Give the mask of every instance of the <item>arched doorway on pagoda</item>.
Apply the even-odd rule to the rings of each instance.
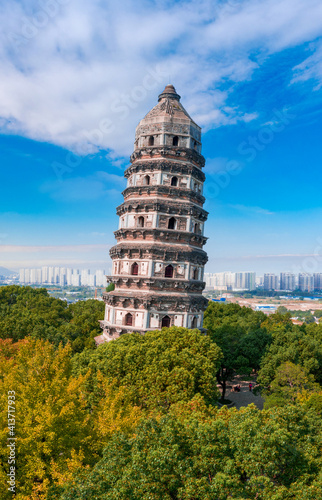
[[[136,262],[132,264],[131,269],[131,275],[138,275],[138,273],[139,267],[137,263]]]
[[[176,227],[176,219],[173,217],[171,217],[168,222],[168,229],[170,229],[174,230]]]
[[[144,226],[144,221],[145,223],[144,218],[145,217],[141,216],[139,217],[138,218],[138,227],[143,228]]]
[[[197,324],[198,320],[197,316],[194,316],[192,320],[191,327],[192,329],[197,328]]]
[[[125,317],[125,325],[128,326],[132,326],[133,324],[133,317],[131,313],[127,313]]]
[[[174,270],[172,265],[168,265],[165,269],[165,277],[168,278],[172,278],[173,276],[173,272]]]
[[[173,176],[171,180],[171,186],[177,186],[178,184],[178,177],[174,176]]]
[[[169,316],[167,315],[163,317],[161,323],[161,327],[170,327],[171,320]]]

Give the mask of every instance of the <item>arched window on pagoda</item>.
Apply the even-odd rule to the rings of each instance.
[[[141,215],[138,219],[138,227],[143,228],[144,226],[144,217],[142,216]]]
[[[179,140],[178,136],[174,136],[173,139],[173,146],[178,146]]]
[[[136,262],[132,264],[131,269],[131,275],[138,275],[138,273],[139,267],[137,263]]]
[[[154,144],[154,137],[152,136],[150,136],[148,141],[148,145],[151,146],[155,145]]]
[[[194,226],[194,233],[199,234],[200,234],[200,225],[197,223],[195,223]]]
[[[195,268],[193,272],[193,278],[194,280],[198,280],[198,275],[199,273],[197,268]]]
[[[146,175],[143,180],[143,185],[150,185],[150,176],[148,175]]]
[[[168,229],[172,229],[172,230],[176,228],[176,219],[173,217],[171,217],[168,222]]]
[[[173,178],[172,176],[171,182],[171,186],[177,186],[178,184],[178,179],[175,175]]]
[[[127,313],[125,317],[125,325],[128,326],[132,326],[133,322],[133,317],[131,313]]]
[[[172,265],[168,265],[165,269],[165,277],[168,278],[172,278],[173,276],[173,272],[174,270]]]
[[[191,327],[192,328],[197,328],[197,324],[198,320],[197,316],[194,316],[192,320]]]
[[[161,327],[170,327],[170,323],[171,323],[170,317],[167,315],[163,317],[161,323]]]

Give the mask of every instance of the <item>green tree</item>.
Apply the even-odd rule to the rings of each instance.
[[[101,333],[99,322],[104,316],[104,303],[101,301],[90,299],[85,301],[80,301],[69,305],[68,310],[71,316],[70,321],[66,323],[60,328],[60,332],[70,341],[73,352],[80,352],[85,348],[94,348],[95,344],[94,337]]]
[[[315,323],[315,319],[313,315],[309,312],[307,312],[304,316],[304,320],[306,324]]]
[[[30,287],[9,286],[0,288],[0,334],[1,338],[10,338],[16,341],[23,338],[28,335],[32,335],[35,331],[43,338],[48,338],[52,333],[57,331],[62,324],[69,321],[71,317],[66,303],[48,296],[46,289],[39,289],[35,290]]]
[[[79,475],[62,490],[59,500],[79,500],[89,498],[97,500],[147,500],[151,498],[155,500],[189,499],[204,500],[225,500],[229,499],[268,500],[292,499],[297,500],[315,500],[322,497],[322,484],[320,452],[321,424],[308,417],[304,408],[294,406],[260,411],[253,404],[239,411],[223,409],[211,412],[203,407],[198,397],[182,406],[182,403],[173,406],[168,415],[159,420],[151,418],[143,419],[137,428],[133,437],[129,439],[121,433],[116,433],[105,450],[103,458],[97,463],[93,470]]]
[[[257,313],[248,308],[242,307],[236,304],[229,304],[225,305],[211,302],[205,313],[204,326],[212,340],[220,347],[223,353],[223,357],[220,368],[217,373],[217,380],[222,388],[222,400],[224,400],[226,390],[227,382],[233,378],[236,372],[248,374],[253,370],[257,370],[260,365],[260,361],[271,339],[265,328],[261,328],[262,323],[266,320],[266,316],[262,312]]]
[[[174,327],[161,329],[163,331],[150,331],[143,335],[136,333],[122,335],[119,339],[102,345],[94,351],[85,350],[73,359],[75,373],[86,373],[89,368],[94,374],[99,370],[105,376],[128,389],[132,395],[132,403],[143,408],[158,408],[167,412],[170,405],[181,400],[188,400],[198,393],[204,396],[208,403],[214,403],[218,397],[215,374],[218,369],[222,355],[220,349],[206,336],[201,334],[199,330],[190,330],[183,328]]]
[[[276,376],[278,368],[284,363],[288,362],[301,366],[307,375],[311,374],[318,383],[322,384],[322,325],[313,324],[303,325],[300,327],[287,323],[279,323],[271,326],[272,338],[272,342],[261,361],[261,368],[259,372],[258,381],[263,387],[268,388],[272,383]]]
[[[283,315],[288,313],[289,312],[287,308],[284,306],[279,306],[277,309],[277,313],[279,314],[283,314]]]
[[[61,343],[66,345],[70,340],[73,352],[79,352],[86,347],[95,348],[94,337],[100,333],[99,321],[104,315],[104,302],[94,300],[80,301],[68,306],[66,302],[49,296],[46,289],[34,289],[30,287],[9,286],[0,288],[0,339],[10,338],[15,341],[22,339],[29,335],[34,338],[47,340],[57,347]]]
[[[282,406],[290,402],[294,403],[303,392],[314,392],[315,390],[319,390],[319,385],[315,383],[312,375],[306,373],[302,367],[291,362],[285,362],[278,367],[274,378],[271,384],[268,392],[268,396],[265,400],[265,408],[277,405]]]
[[[107,287],[106,288],[106,292],[109,292],[114,290],[115,288],[115,284],[113,283],[109,283]]]

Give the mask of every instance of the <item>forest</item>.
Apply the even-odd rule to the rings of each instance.
[[[8,437],[8,393],[15,392],[15,500],[269,500],[316,500],[322,497],[322,325],[316,323],[292,324],[289,313],[266,315],[238,305],[210,302],[204,317],[205,332],[175,327],[149,332],[143,336],[137,333],[123,335],[117,340],[95,347],[94,337],[100,333],[98,320],[104,317],[104,304],[96,300],[80,301],[71,305],[49,296],[46,290],[15,286],[0,287],[0,460],[0,499],[13,499],[13,492],[9,490]],[[258,390],[266,401],[261,411],[253,404],[238,410],[217,404],[225,399],[226,390],[236,374],[244,375],[257,374]]]

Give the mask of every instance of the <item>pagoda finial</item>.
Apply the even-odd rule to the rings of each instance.
[[[174,99],[180,101],[181,96],[177,94],[177,93],[174,86],[171,84],[167,84],[163,92],[159,95],[158,99],[159,101],[164,98]]]

